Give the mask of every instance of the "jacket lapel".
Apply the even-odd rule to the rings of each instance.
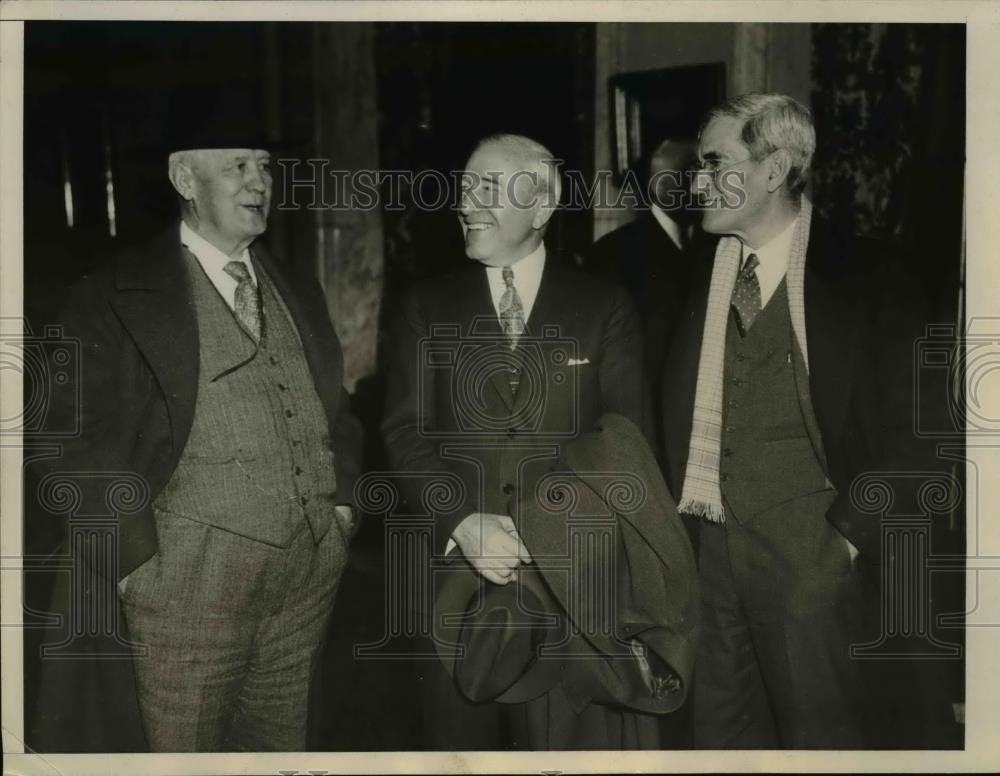
[[[251,249],[254,259],[261,264],[289,314],[302,342],[304,354],[319,398],[324,408],[331,434],[335,427],[343,385],[344,369],[343,355],[331,323],[325,297],[316,284],[304,282],[293,277],[287,269],[273,258],[263,245],[255,243]]]
[[[492,388],[507,409],[511,410],[515,401],[506,368],[514,362],[513,355],[507,346],[505,338],[494,307],[488,278],[485,268],[476,268],[470,275],[469,293],[464,296],[466,307],[460,312],[459,319],[468,321],[468,333],[473,340],[482,339],[482,348],[486,348],[493,352],[484,354],[477,346],[475,358],[484,358],[490,366],[487,379]]]
[[[560,299],[559,264],[561,257],[552,252],[546,258],[540,283],[530,317],[526,321],[526,335],[532,338],[543,351],[539,355],[546,360],[549,354],[544,351],[544,327],[557,326],[559,333],[558,341],[567,335],[567,316],[564,308],[565,294]],[[537,391],[532,393],[530,380],[526,374],[522,374],[522,381],[517,394],[513,397],[512,414],[518,417],[529,409],[533,395],[537,406]],[[544,381],[546,369],[537,370]],[[542,385],[535,388],[545,391],[548,386]],[[541,406],[547,406],[547,402],[543,402]]]
[[[178,229],[173,228],[154,240],[146,253],[120,259],[116,269],[116,294],[112,303],[123,325],[148,363],[166,400],[174,449],[182,449],[190,430],[194,415],[199,367],[199,341],[195,309],[184,264]]]
[[[709,256],[694,267],[697,275],[692,285],[692,291],[679,323],[670,354],[664,361],[665,368],[661,376],[662,398],[663,435],[668,475],[674,494],[679,497],[688,455],[702,341],[713,262]]]
[[[814,230],[811,236],[805,274],[805,309],[810,393],[819,427],[831,437],[844,427],[851,389],[851,379],[856,354],[858,318],[857,289],[851,292],[849,282],[838,276],[846,262],[838,259],[836,243],[830,241],[823,231]],[[832,439],[827,438],[824,443],[828,454]]]

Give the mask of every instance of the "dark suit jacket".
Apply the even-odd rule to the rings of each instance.
[[[631,300],[623,290],[560,263],[558,256],[549,254],[528,324],[528,334],[518,346],[523,374],[516,398],[511,392],[503,366],[510,356],[492,303],[485,269],[475,261],[448,276],[422,283],[407,293],[389,323],[387,407],[382,430],[393,469],[406,475],[398,479],[407,502],[436,515],[435,547],[440,553],[457,524],[472,512],[508,513],[519,496],[557,455],[561,444],[593,429],[601,414],[615,411],[648,432],[639,325]],[[427,476],[448,482],[453,496],[448,503],[426,504]]]
[[[512,355],[500,328],[483,265],[471,260],[457,272],[416,285],[391,309],[388,321],[386,410],[382,426],[386,450],[408,508],[434,517],[434,551],[442,554],[455,527],[472,512],[513,514],[517,502],[557,459],[563,444],[593,429],[603,412],[618,412],[646,431],[646,391],[643,376],[639,322],[628,294],[616,286],[564,265],[556,254],[549,253],[527,327],[528,332]],[[423,691],[428,728],[424,733],[441,748],[507,748],[517,739],[516,725],[497,705],[466,703],[441,666],[429,667]],[[523,371],[516,396],[511,392],[506,369],[512,365]]]
[[[630,293],[638,308],[643,332],[645,364],[648,378],[654,381],[654,394],[673,335],[689,297],[696,253],[678,248],[650,212],[646,211],[631,222],[603,236],[591,248],[585,260],[586,268],[615,277]]]
[[[880,562],[880,520],[857,509],[851,502],[851,484],[860,473],[898,470],[925,471],[935,456],[914,434],[913,349],[927,322],[923,294],[883,243],[837,234],[814,212],[807,252],[805,276],[805,310],[809,373],[809,392],[827,461],[828,475],[839,493],[826,518],[873,563]],[[704,319],[711,272],[711,261],[698,262],[691,302],[685,313],[664,372],[663,417],[668,482],[675,496],[681,492],[688,452]]]
[[[52,428],[70,428],[79,417],[80,435],[62,438],[62,456],[41,463],[36,474],[70,472],[81,488],[80,514],[100,514],[108,510],[104,506],[106,480],[86,475],[123,472],[138,475],[148,484],[148,498],[135,513],[118,516],[118,568],[92,568],[88,570],[99,593],[114,596],[113,585],[157,552],[157,535],[151,504],[172,475],[190,432],[195,408],[199,362],[198,326],[176,226],[147,243],[123,251],[110,263],[85,278],[72,290],[60,319],[66,335],[80,342],[80,406],[69,400],[58,401],[49,409]],[[271,258],[263,247],[255,245],[251,251],[266,269],[294,320],[333,441],[339,503],[352,503],[353,488],[360,472],[361,426],[350,413],[343,381],[343,359],[322,292],[314,282],[296,276]],[[140,747],[118,721],[111,724],[102,709],[127,702],[133,677],[130,663],[118,661],[119,672],[96,661],[72,661],[72,666],[43,663],[39,724],[34,745],[44,751],[113,751]],[[87,698],[97,707],[87,714],[78,698]],[[93,638],[88,645],[96,652],[103,647]],[[66,717],[71,711],[81,714],[79,719]],[[46,699],[60,705],[49,709]],[[70,394],[54,393],[57,400]]]

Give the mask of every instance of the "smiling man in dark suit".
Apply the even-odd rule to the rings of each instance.
[[[850,646],[871,639],[861,569],[879,565],[882,553],[879,521],[859,511],[851,498],[852,483],[859,474],[912,467],[912,352],[921,330],[920,296],[884,246],[837,233],[817,215],[803,193],[816,143],[810,111],[784,94],[749,94],[733,98],[709,114],[700,136],[698,154],[706,178],[698,186],[707,196],[703,228],[719,237],[712,262],[703,264],[664,375],[663,405],[668,479],[681,511],[699,518],[699,562],[702,587],[702,630],[694,686],[695,745],[700,748],[857,748],[872,745],[871,706],[860,663],[851,659]]]
[[[514,135],[497,135],[479,142],[467,163],[459,219],[470,264],[449,275],[416,286],[405,296],[390,325],[388,348],[390,360],[384,438],[394,469],[405,474],[433,475],[456,484],[455,508],[436,513],[435,551],[458,550],[491,585],[506,585],[516,578],[518,568],[531,560],[510,514],[518,499],[532,493],[532,483],[557,459],[561,444],[593,429],[602,412],[618,412],[644,430],[647,418],[639,323],[631,301],[622,289],[574,269],[547,252],[543,237],[560,198],[559,178],[550,151],[531,139]],[[504,719],[497,704],[476,706],[464,699],[440,665],[428,664],[427,683],[428,744],[433,748],[490,749],[522,745],[529,740],[523,708]],[[400,477],[405,496],[413,505],[420,505],[419,478]]]
[[[181,220],[149,243],[124,250],[114,261],[84,278],[72,292],[61,319],[67,336],[79,339],[82,349],[81,435],[65,441],[63,456],[47,468],[79,474],[128,471],[146,480],[150,499],[137,514],[120,516],[118,568],[94,569],[98,585],[117,583],[129,638],[147,650],[132,662],[144,737],[153,752],[304,749],[309,682],[323,641],[353,528],[351,496],[359,465],[360,427],[349,413],[341,352],[319,286],[274,260],[257,240],[266,230],[272,190],[268,141],[259,130],[260,118],[244,101],[215,96],[209,101],[184,107],[185,124],[173,134],[167,171],[180,204]],[[106,683],[93,688],[105,707],[123,703]],[[53,407],[54,414],[76,411],[74,407]]]

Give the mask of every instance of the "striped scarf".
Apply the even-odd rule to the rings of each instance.
[[[699,363],[691,435],[682,493],[678,511],[704,517],[712,522],[721,523],[725,520],[720,484],[721,433],[726,332],[731,299],[742,255],[741,243],[737,238],[728,236],[720,239],[716,251],[708,298]],[[811,204],[803,195],[799,214],[794,228],[786,277],[792,327],[808,372],[804,302],[805,265],[812,210]]]

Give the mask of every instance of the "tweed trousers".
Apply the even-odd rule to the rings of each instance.
[[[156,511],[160,551],[131,575],[122,595],[124,613],[132,639],[145,647],[145,656],[135,659],[137,685],[144,727],[152,752],[216,751],[299,751],[305,748],[309,685],[325,638],[339,579],[347,559],[347,530],[335,524],[316,545],[306,520],[302,519],[288,548],[277,547],[179,516]]]

